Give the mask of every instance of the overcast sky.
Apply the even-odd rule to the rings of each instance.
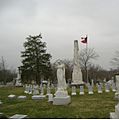
[[[8,67],[12,67],[15,68],[21,65],[21,60],[20,53],[23,49],[23,43],[25,42],[25,38],[29,35],[37,35],[42,32],[43,39],[47,44],[47,48],[49,53],[51,53],[52,57],[52,62],[59,58],[62,59],[73,59],[73,40],[79,40],[80,49],[85,48],[85,44],[80,42],[80,38],[86,34],[88,34],[88,45],[90,48],[94,48],[97,53],[98,53],[100,57],[94,63],[102,66],[103,68],[108,69],[111,67],[110,62],[114,55],[116,50],[118,50],[119,46],[119,14],[118,16],[119,8],[119,0],[0,0],[0,56],[3,56],[7,63]]]

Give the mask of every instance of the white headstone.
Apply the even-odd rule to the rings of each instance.
[[[102,87],[99,83],[98,85],[97,83],[98,93],[102,93]]]
[[[76,95],[76,86],[72,86],[72,91],[71,95]]]
[[[79,53],[78,40],[75,40],[74,43],[74,56],[73,63],[74,61],[73,69],[72,78],[73,84],[74,84],[78,85],[83,84],[82,76],[82,72],[81,71],[79,57]]]
[[[80,86],[80,95],[84,95],[84,86]]]
[[[105,92],[110,92],[110,86],[106,81],[105,86]]]
[[[37,85],[33,85],[33,95],[38,95],[39,93],[39,86]]]
[[[88,87],[88,94],[93,94],[93,88],[90,84]]]
[[[48,94],[48,102],[53,102],[53,94]]]

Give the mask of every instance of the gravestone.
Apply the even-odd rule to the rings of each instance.
[[[88,85],[88,94],[93,94],[93,89],[92,85]]]
[[[35,84],[34,86],[33,84],[33,95],[38,95],[39,93],[39,86]]]
[[[102,88],[101,84],[97,84],[98,93],[102,93]]]
[[[72,91],[71,95],[76,95],[76,86],[72,86]]]
[[[80,95],[84,95],[84,86],[80,86]]]
[[[48,94],[48,102],[53,102],[53,94]]]
[[[105,92],[110,92],[110,86],[106,81],[105,86]]]

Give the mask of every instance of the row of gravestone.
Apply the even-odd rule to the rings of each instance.
[[[113,82],[112,84],[106,83],[103,85],[103,83],[96,84],[97,89],[98,93],[102,93],[103,92],[103,88],[105,88],[105,92],[110,92],[111,88],[113,92],[116,92],[116,84]],[[93,94],[94,92],[93,93],[94,86],[89,84],[86,84],[86,86],[88,89],[88,94]],[[83,85],[79,87],[80,91],[80,93],[78,94],[83,95],[84,93],[84,86]],[[74,86],[72,86],[72,93],[70,94],[75,95],[76,95],[76,87]]]
[[[43,95],[44,95],[44,90],[46,87],[47,91],[46,95],[52,94],[51,93],[51,87],[49,86],[44,87],[41,83],[40,88],[39,85],[34,85],[28,84],[30,85],[26,84],[25,86],[25,90],[24,93],[36,95],[40,95],[38,94]],[[96,84],[97,89],[98,93],[102,93],[103,91],[103,87],[105,90],[105,92],[110,92],[111,89],[114,93],[116,90],[116,84],[114,82],[111,84],[108,83],[108,82],[103,85],[103,83]],[[88,94],[93,94],[93,92],[94,86],[89,84],[86,84],[86,86],[88,89]],[[80,95],[83,95],[84,93],[84,86],[81,86],[79,87],[80,91]],[[72,93],[70,94],[75,95],[76,95],[76,87],[74,86],[72,86]]]

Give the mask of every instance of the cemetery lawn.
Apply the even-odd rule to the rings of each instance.
[[[71,104],[64,106],[55,106],[50,103],[46,102],[49,100],[47,98],[43,100],[33,100],[31,99],[31,95],[27,95],[27,99],[28,100],[19,100],[17,99],[13,100],[9,100],[8,97],[9,94],[22,95],[26,95],[23,91],[24,91],[23,88],[19,87],[9,87],[5,88],[0,88],[0,99],[3,103],[4,104],[0,105],[0,112],[5,114],[8,117],[12,116],[15,114],[24,114],[28,115],[29,118],[86,118],[108,118],[110,117],[109,113],[115,111],[115,106],[116,102],[114,99],[114,92],[105,93],[104,90],[102,94],[98,94],[96,88],[93,95],[88,95],[87,90],[85,91],[85,95],[83,95],[71,96]],[[69,91],[69,95],[71,91],[71,89],[70,88]]]

